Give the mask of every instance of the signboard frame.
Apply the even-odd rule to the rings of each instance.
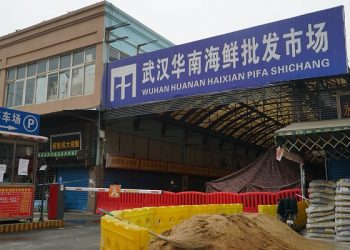
[[[24,219],[33,219],[34,199],[34,186],[22,186],[6,185],[4,186],[0,186],[0,221],[4,221]]]
[[[346,74],[348,70],[345,37],[344,10],[343,5],[333,8],[278,21],[214,37],[201,40],[111,62],[106,65],[106,73],[103,79],[103,104],[106,109],[110,109],[199,95],[218,93],[232,90],[262,87],[287,81]]]
[[[39,135],[40,127],[40,115],[36,114],[8,108],[2,107],[0,107],[0,130],[2,131],[13,132],[21,134],[34,135]]]
[[[81,132],[72,132],[70,133],[66,133],[50,135],[50,151],[53,152],[58,151],[77,150],[81,150],[82,148],[82,139]],[[79,147],[77,147],[73,146],[73,147],[70,146],[72,141],[74,141],[74,145],[76,145],[76,141],[79,141]],[[55,141],[56,138],[61,139],[63,138],[66,137],[70,138],[69,141],[63,140],[59,140]],[[53,144],[56,143],[60,143],[60,146],[58,147]],[[69,146],[65,146],[68,145],[69,143]],[[64,146],[61,145],[64,144]]]

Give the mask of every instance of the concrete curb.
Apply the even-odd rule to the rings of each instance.
[[[24,231],[28,231],[40,229],[53,228],[59,228],[64,226],[64,221],[62,220],[48,220],[50,221],[36,222],[22,223],[8,224],[4,224],[0,225],[0,233],[17,232]]]

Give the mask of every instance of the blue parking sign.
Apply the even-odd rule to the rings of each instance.
[[[32,113],[17,110],[0,107],[0,130],[3,131],[14,132],[18,133],[35,135],[39,135],[40,121],[40,115]]]

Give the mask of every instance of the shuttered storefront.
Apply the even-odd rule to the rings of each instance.
[[[118,184],[122,185],[122,188],[143,189],[155,189],[168,190],[170,181],[173,178],[178,179],[180,184],[181,178],[176,175],[171,175],[168,173],[153,172],[143,171],[123,170],[117,169],[110,169],[106,168],[104,171],[104,181],[103,186],[106,187],[117,182]]]
[[[328,178],[331,180],[337,180],[341,178],[350,178],[350,160],[346,159],[342,160],[329,160],[328,163]]]
[[[62,177],[62,180],[65,186],[70,187],[89,187],[89,173],[87,168],[57,168],[56,182],[59,182],[59,177]],[[88,197],[88,193],[79,191],[65,191],[65,196],[64,200],[65,210],[80,211],[87,211]]]

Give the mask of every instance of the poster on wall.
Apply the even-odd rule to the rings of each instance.
[[[27,159],[19,159],[18,174],[19,175],[28,175],[28,170],[29,160]]]
[[[4,164],[0,164],[0,182],[3,182],[4,178],[4,174],[6,173],[6,165]]]

